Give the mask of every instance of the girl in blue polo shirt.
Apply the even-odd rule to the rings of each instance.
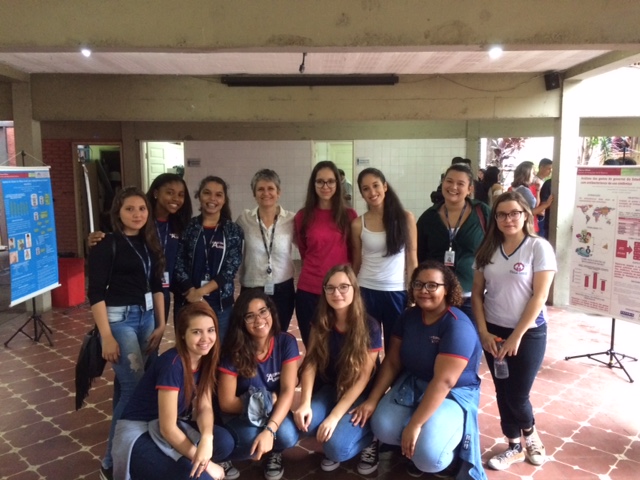
[[[361,453],[361,458],[357,468],[359,473],[365,475],[375,472],[378,465],[378,446],[368,425],[361,427],[353,424],[351,409],[365,398],[382,345],[380,324],[366,313],[354,270],[348,265],[338,265],[329,271],[323,281],[324,294],[321,298],[311,332],[309,348],[300,371],[302,392],[300,405],[294,414],[296,424],[301,431],[316,434],[317,440],[322,443],[326,458],[320,463],[323,471],[333,471],[343,462]]]
[[[223,358],[219,369],[219,402],[223,415],[224,424],[234,437],[236,445],[231,459],[243,460],[247,459],[260,460],[263,455],[268,454],[264,469],[264,475],[267,480],[279,480],[284,474],[281,455],[283,450],[294,446],[298,440],[298,434],[290,412],[295,392],[297,367],[300,356],[296,339],[291,335],[280,330],[276,306],[270,296],[259,290],[248,290],[240,294],[234,307],[230,329],[223,350]]]

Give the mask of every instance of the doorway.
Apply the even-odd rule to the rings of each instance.
[[[142,174],[142,190],[147,191],[154,179],[161,174],[166,173],[174,173],[183,176],[184,172],[184,144],[181,142],[141,142]]]

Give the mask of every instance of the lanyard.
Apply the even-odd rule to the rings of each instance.
[[[267,255],[268,264],[266,272],[269,276],[272,272],[271,261],[271,254],[273,250],[273,244],[275,236],[275,231],[278,218],[278,215],[275,216],[272,231],[269,248],[267,245],[265,233],[262,226],[262,222],[260,218],[259,212],[256,212],[257,216],[257,220],[260,230],[261,235],[263,242],[264,247]]]
[[[158,236],[162,249],[163,252],[166,256],[166,247],[168,240],[169,230],[169,226],[168,222],[161,222],[157,220],[156,219],[155,223]],[[162,225],[166,226],[165,227],[165,231],[164,238],[162,235],[160,226]]]
[[[465,204],[459,217],[456,225],[453,230],[449,221],[448,210],[445,204],[444,207],[444,211],[447,222],[448,228],[449,239],[450,241],[449,250],[453,249],[452,248],[452,244],[460,228],[461,222],[464,216],[467,207],[467,203],[465,200]]]
[[[203,240],[205,259],[207,270],[206,276],[209,277],[211,273],[212,269],[209,258],[209,249],[213,248],[215,239],[219,225],[218,223],[215,228],[212,236],[208,246],[207,243],[206,236],[204,231],[204,227],[201,227],[201,232]],[[222,265],[222,260],[218,266],[217,270],[216,275],[220,272]],[[225,243],[226,241],[223,235],[223,251],[226,247]]]
[[[135,247],[130,240],[127,235],[123,235],[126,240],[131,247],[139,258],[142,264],[144,269],[147,286],[147,291],[150,291],[150,284],[149,284],[151,265],[151,261],[150,257],[146,243],[143,243],[144,248],[146,256],[146,262],[143,258],[139,252]]]

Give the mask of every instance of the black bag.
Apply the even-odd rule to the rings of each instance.
[[[102,357],[102,350],[100,336],[97,326],[94,326],[84,337],[76,365],[76,375],[75,379],[76,393],[76,410],[78,410],[83,406],[84,400],[88,395],[92,383],[94,379],[102,375],[106,362]]]

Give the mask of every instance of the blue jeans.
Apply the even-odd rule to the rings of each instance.
[[[407,291],[379,291],[361,287],[361,295],[366,307],[368,314],[380,321],[383,327],[384,337],[384,345],[385,351],[387,351],[394,328],[395,323],[407,305]]]
[[[530,429],[535,423],[532,406],[530,400],[530,392],[545,355],[547,338],[547,323],[529,329],[522,337],[516,356],[505,357],[507,361],[509,370],[509,377],[505,379],[496,379],[494,375],[494,357],[485,351],[485,357],[495,385],[497,403],[501,419],[501,427],[504,435],[510,439],[520,438],[522,429]],[[512,333],[513,329],[497,326],[487,322],[487,329],[491,333],[505,339]]]
[[[462,408],[453,400],[446,398],[423,426],[417,440],[412,460],[418,469],[424,472],[438,472],[449,466],[456,455],[456,450],[463,437],[465,416]],[[417,408],[419,402],[412,407],[397,404],[395,398],[405,377],[403,374],[396,382],[391,389],[380,401],[371,419],[371,427],[375,435],[381,442],[391,445],[401,445],[402,433]]]
[[[257,427],[249,422],[248,418],[244,415],[236,415],[224,420],[224,426],[232,436],[235,443],[235,447],[231,456],[231,460],[243,460],[252,459],[250,452],[253,443],[256,438],[264,429],[263,427]],[[298,431],[293,420],[293,415],[289,412],[277,430],[277,437],[274,442],[273,451],[277,452],[281,452],[296,445],[299,438]]]
[[[311,329],[311,325],[314,320],[317,306],[319,302],[320,296],[309,292],[298,289],[295,298],[295,308],[298,325],[303,343],[307,348]]]
[[[102,462],[103,468],[111,468],[113,463],[111,455],[111,447],[116,423],[120,418],[134,390],[144,373],[144,368],[147,357],[146,352],[149,338],[155,327],[154,310],[145,311],[141,306],[131,305],[129,306],[107,307],[107,312],[111,333],[119,345],[120,354],[118,362],[112,365],[115,374],[112,421],[106,451]]]
[[[337,462],[347,461],[357,455],[374,440],[369,421],[364,427],[354,426],[351,422],[351,415],[346,413],[339,421],[330,439],[322,444],[325,455],[331,460]],[[320,424],[325,420],[337,403],[335,385],[324,385],[313,394],[311,402],[312,418],[308,431],[310,435],[315,435]],[[353,406],[357,406],[367,398],[363,393],[356,401]]]
[[[473,313],[471,303],[471,297],[464,297],[463,300],[463,304],[458,308],[466,314],[471,321],[473,325],[477,327],[474,314]]]
[[[289,327],[294,310],[295,298],[295,292],[294,281],[293,278],[286,281],[275,285],[274,294],[270,296],[275,304],[281,329],[283,332],[287,332]],[[257,290],[264,291],[264,287],[241,287],[241,293],[247,290]]]
[[[150,437],[149,433],[145,433],[136,440],[132,450],[131,461],[129,470],[132,480],[152,480],[160,478],[165,478],[175,480],[190,480],[189,474],[192,468],[191,460],[183,456],[177,461],[164,454]],[[214,425],[214,455],[212,460],[216,463],[223,461],[230,455],[233,449],[233,438],[224,428]],[[199,480],[213,480],[206,472],[201,474]]]

